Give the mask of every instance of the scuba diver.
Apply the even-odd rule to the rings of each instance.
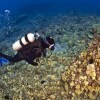
[[[48,36],[44,39],[37,33],[33,34],[34,33],[29,33],[27,34],[19,40],[15,42],[12,46],[15,51],[17,51],[17,54],[13,57],[12,57],[8,55],[6,55],[1,52],[0,55],[1,58],[5,58],[3,60],[1,59],[0,58],[1,63],[0,61],[1,66],[4,60],[5,64],[6,63],[10,62],[13,63],[18,62],[24,60],[30,64],[36,66],[37,66],[39,61],[38,61],[41,56],[44,55],[42,56],[46,57],[46,51],[47,53],[46,49],[49,48],[50,50],[54,50],[55,44],[54,39],[52,37]]]

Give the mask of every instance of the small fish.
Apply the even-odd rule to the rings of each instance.
[[[4,66],[5,65],[10,63],[9,60],[6,59],[2,57],[0,57],[0,67]]]

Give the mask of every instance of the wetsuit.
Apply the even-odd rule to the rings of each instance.
[[[48,47],[45,43],[41,37],[38,38],[38,39],[33,42],[35,43],[30,43],[27,45],[22,47],[17,53],[14,57],[9,56],[2,53],[0,53],[0,56],[5,58],[11,62],[18,62],[24,60],[30,64],[33,65],[38,65],[38,63],[33,61],[36,60],[34,59],[41,57],[42,53],[45,57],[46,55],[46,51],[44,50]]]

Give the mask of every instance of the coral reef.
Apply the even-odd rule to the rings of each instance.
[[[4,99],[5,97],[12,98],[14,100],[53,100],[57,99],[59,100],[59,98],[63,98],[63,96],[65,92],[63,92],[63,88],[61,80],[60,81],[61,74],[64,70],[68,59],[66,61],[66,58],[62,56],[63,57],[58,56],[58,54],[54,54],[56,55],[52,55],[48,58],[47,59],[41,58],[42,59],[38,67],[34,68],[35,67],[27,64],[25,66],[25,62],[13,65],[8,66],[4,69],[3,67],[0,71],[1,74],[0,77],[3,79],[1,80],[3,84],[0,85],[0,89],[2,90],[2,98]],[[58,96],[62,94],[62,96],[60,97]],[[59,64],[58,62],[59,59]]]
[[[7,98],[13,100],[83,100],[87,99],[92,100],[90,99],[99,100],[100,98],[100,52],[100,38],[97,38],[96,34],[92,43],[90,43],[90,47],[85,51],[80,54],[78,58],[75,58],[69,57],[69,59],[67,54],[62,52],[58,53],[54,53],[52,56],[51,54],[45,59],[46,58],[41,58],[41,60],[39,66],[36,67],[29,65],[23,61],[24,62],[18,63],[14,64],[16,65],[11,65],[0,69],[0,78],[1,76],[0,85],[0,98],[6,99]]]
[[[100,100],[98,98],[100,94],[99,90],[100,86],[99,82],[100,80],[100,74],[99,76],[100,70],[100,55],[99,51],[100,47],[100,36],[99,34],[91,34],[90,30],[93,24],[97,23],[96,20],[100,23],[100,18],[98,17],[86,16],[71,16],[63,15],[47,17],[37,14],[39,15],[33,16],[20,15],[16,21],[21,21],[20,23],[18,22],[14,26],[11,31],[12,34],[3,41],[1,43],[2,47],[0,47],[0,50],[7,54],[11,55],[15,54],[11,47],[12,43],[27,33],[31,31],[32,33],[36,29],[39,31],[41,36],[50,35],[51,35],[55,38],[56,44],[55,50],[52,54],[49,51],[46,58],[41,58],[39,66],[35,67],[30,65],[23,61],[17,63],[13,65],[4,65],[6,66],[0,68],[0,100],[54,100],[66,100],[75,99],[75,100],[85,98],[85,99],[90,98],[90,100],[93,95],[93,99],[95,99]],[[93,38],[93,35],[95,40],[91,43],[90,43]],[[90,44],[90,48],[86,51],[86,49]],[[2,34],[5,31],[1,30]],[[79,56],[80,57],[76,58],[75,57],[79,55]],[[81,54],[79,53],[82,52]]]
[[[90,44],[90,46],[87,50],[87,51],[82,52],[79,56],[73,63],[62,75],[62,79],[64,83],[64,88],[66,92],[66,94],[68,97],[68,99],[75,99],[76,97],[81,99],[82,100],[84,97],[84,99],[99,100],[100,98],[100,36],[99,34],[98,39],[95,33],[96,38],[95,36],[94,38],[96,39]]]
[[[100,33],[100,24],[99,23],[97,24],[93,24],[93,25],[90,31],[92,34],[96,33]]]

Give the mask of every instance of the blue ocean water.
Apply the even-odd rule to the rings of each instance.
[[[34,10],[35,8],[35,10],[39,10],[41,12],[45,10],[48,12],[49,11],[50,13],[50,10],[53,14],[53,11],[61,12],[68,11],[68,12],[73,11],[78,11],[88,13],[100,13],[100,1],[98,0],[0,0],[0,13],[3,13],[5,9],[9,9],[11,12],[16,13],[17,13],[18,9],[19,9],[20,12],[23,8],[23,12],[28,11],[26,12],[30,12]]]

